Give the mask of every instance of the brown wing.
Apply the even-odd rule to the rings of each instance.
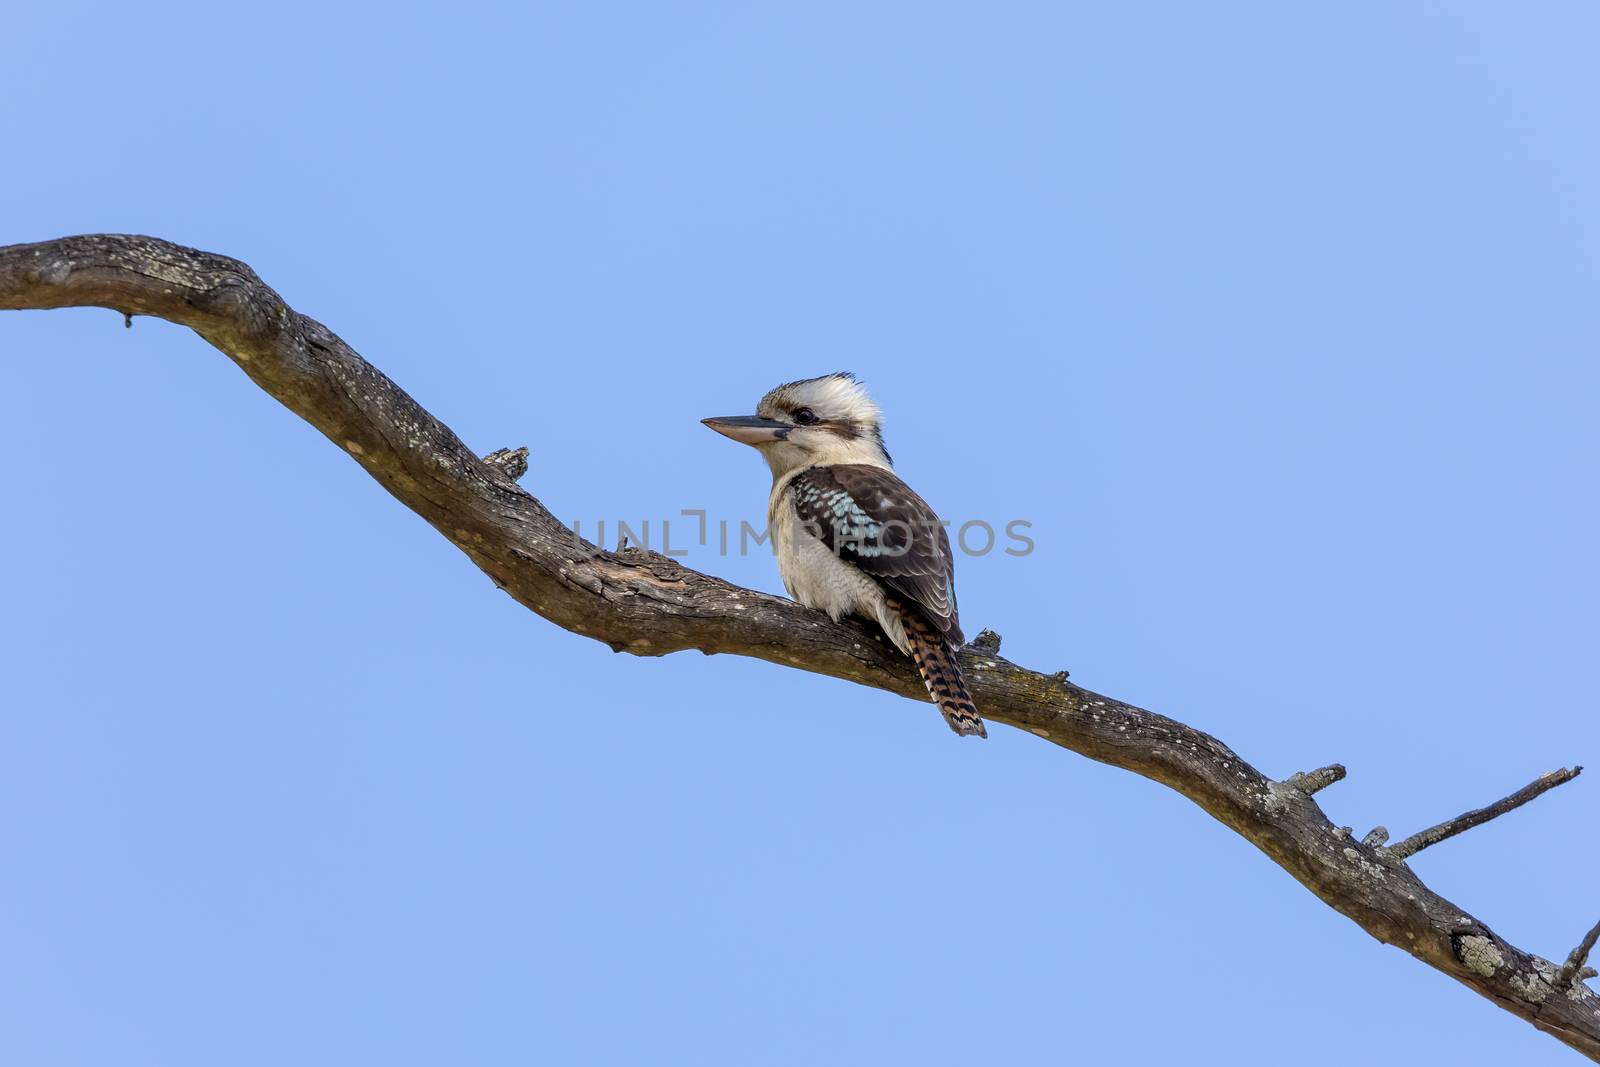
[[[840,558],[848,561],[921,610],[931,624],[955,647],[963,644],[955,592],[953,558],[947,531],[929,505],[890,470],[868,465],[849,464],[806,468],[791,482],[791,496],[801,522]]]

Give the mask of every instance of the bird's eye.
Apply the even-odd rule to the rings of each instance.
[[[814,424],[819,421],[818,416],[809,408],[800,408],[793,415],[794,420],[797,425],[805,426]]]

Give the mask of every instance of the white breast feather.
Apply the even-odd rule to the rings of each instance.
[[[909,656],[910,646],[898,616],[890,607],[878,582],[851,563],[839,558],[821,541],[802,527],[788,489],[793,476],[782,479],[775,487],[769,515],[780,574],[788,592],[799,603],[825,612],[836,621],[850,613],[877,621],[898,648]]]

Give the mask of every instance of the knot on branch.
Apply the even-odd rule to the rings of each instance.
[[[1346,770],[1341,764],[1333,764],[1307,772],[1297,772],[1284,781],[1284,785],[1309,796],[1343,779],[1346,775]]]
[[[501,448],[483,457],[483,462],[514,481],[519,480],[529,469],[529,449],[525,446],[514,448]]]
[[[1505,957],[1491,938],[1475,933],[1458,933],[1451,936],[1452,950],[1458,960],[1471,971],[1485,978],[1493,977],[1497,970],[1505,964]]]
[[[1002,636],[990,628],[984,628],[970,643],[973,648],[987,653],[996,654],[1000,652],[1002,640]]]

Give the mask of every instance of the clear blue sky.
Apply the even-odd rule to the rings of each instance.
[[[634,5],[343,11],[339,5],[16,7],[8,14],[1,241],[136,230],[244,258],[297,307],[329,324],[480,450],[528,444],[528,486],[564,518],[659,517],[689,506],[754,521],[764,512],[765,469],[697,419],[745,410],[776,381],[851,368],[874,386],[902,474],[946,515],[1030,518],[1037,552],[960,561],[963,622],[1002,631],[1010,657],[1210,729],[1269,774],[1343,761],[1351,777],[1321,797],[1335,821],[1405,833],[1496,797],[1561,764],[1600,761],[1595,691],[1600,200],[1595,6],[1570,4]],[[1294,1063],[1566,1063],[1573,1054],[1331,912],[1250,847],[1173,793],[1004,728],[985,744],[958,742],[924,705],[734,657],[622,657],[527,614],[342,455],[186,330],[89,310],[0,315],[0,452],[6,457],[0,731],[0,1061],[31,1066],[281,1064],[1262,1062],[1292,1048]],[[1586,779],[1415,861],[1428,882],[1531,951],[1561,955],[1600,915],[1596,780]],[[764,590],[780,589],[772,560],[696,551],[689,563]]]

